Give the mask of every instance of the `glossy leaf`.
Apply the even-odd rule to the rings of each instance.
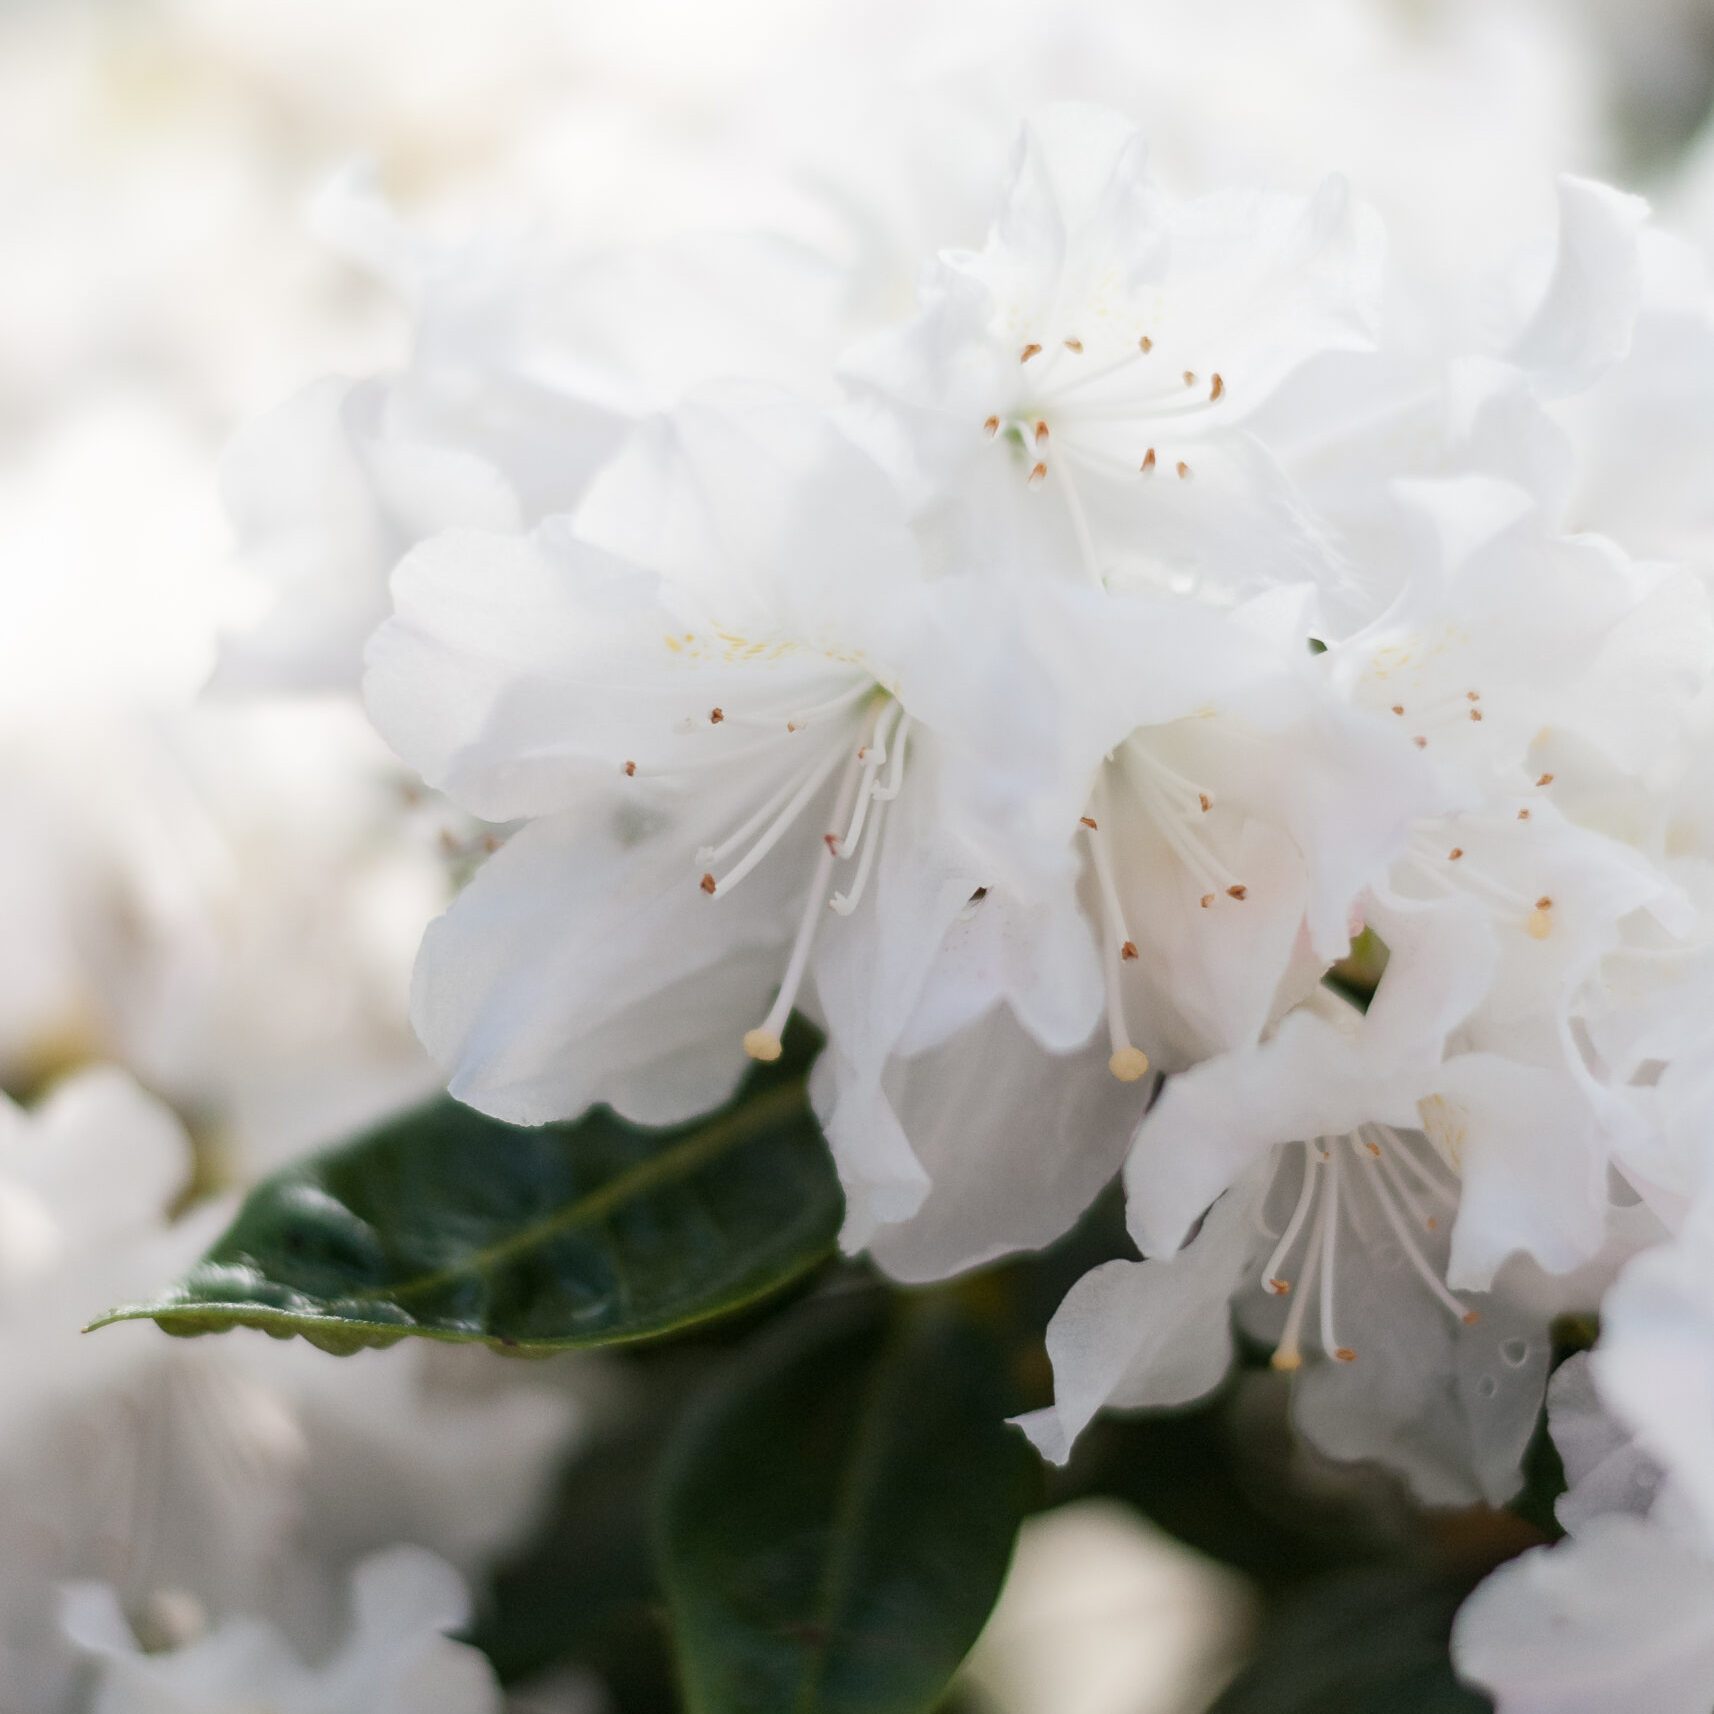
[[[696,1714],[912,1714],[935,1706],[989,1613],[1003,1580],[1019,1521],[1034,1498],[1039,1477],[1035,1458],[1004,1420],[1009,1404],[997,1354],[985,1337],[937,1306],[887,1318],[870,1307],[817,1304],[771,1339],[682,1426],[662,1471],[657,1517],[658,1554],[688,1708]]]
[[[182,1282],[153,1301],[117,1310],[96,1324],[149,1317],[171,1334],[194,1335],[248,1325],[342,1353],[412,1335],[533,1354],[656,1338],[740,1309],[789,1283],[832,1252],[841,1218],[839,1185],[797,1071],[768,1068],[725,1111],[682,1128],[645,1133],[600,1110],[571,1125],[528,1129],[502,1124],[445,1098],[269,1178],[251,1194],[231,1227]]]

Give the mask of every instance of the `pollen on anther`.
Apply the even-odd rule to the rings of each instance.
[[[1457,861],[1463,858],[1464,852],[1462,847],[1455,846],[1448,851],[1447,858],[1448,861]]]
[[[700,888],[706,894],[713,895],[716,891],[717,883],[712,873],[704,873],[700,880]]]
[[[1217,372],[1211,377],[1210,396],[1210,402],[1216,402],[1223,396],[1225,389],[1225,384],[1221,375]]]
[[[1044,421],[1038,420],[1034,426],[1034,439],[1038,445],[1047,442],[1050,433],[1048,424]]]
[[[1193,369],[1186,369],[1184,373],[1184,384],[1188,387],[1194,387],[1196,384],[1196,371]]]
[[[1149,354],[1153,348],[1153,342],[1150,336],[1144,335],[1139,338],[1139,349],[1145,355]]]
[[[711,724],[719,724],[724,720],[725,716],[722,708],[716,705],[710,712],[709,719]]]
[[[1141,473],[1145,475],[1152,474],[1157,462],[1155,449],[1151,447],[1147,450],[1144,458],[1141,463],[1140,468]]]
[[[1216,897],[1215,893],[1207,893],[1202,895],[1199,902],[1202,909],[1207,909],[1211,908],[1215,901]]]
[[[1473,703],[1480,700],[1480,695],[1479,691],[1472,689],[1465,693],[1467,700]]]
[[[1347,1364],[1354,1363],[1357,1355],[1354,1349],[1347,1347],[1337,1347],[1333,1353],[1337,1361]]]
[[[1211,799],[1207,793],[1199,791],[1198,796],[1199,805],[1202,812],[1206,813],[1211,810]]]
[[[1535,783],[1539,787],[1545,787],[1551,784],[1554,779],[1554,775],[1550,772],[1545,772],[1540,775]]]
[[[1120,947],[1120,958],[1125,961],[1132,961],[1138,958],[1138,950],[1134,942],[1128,939]]]
[[[1268,1288],[1276,1296],[1287,1296],[1291,1290],[1291,1281],[1278,1277],[1271,1277],[1267,1282]]]
[[[1047,474],[1047,465],[1043,462],[1038,462],[1031,470],[1027,479],[1029,486],[1038,487],[1045,481]]]
[[[1464,1313],[1461,1319],[1463,1326],[1473,1326],[1478,1324],[1481,1318],[1479,1312],[1471,1310]]]
[[[838,833],[828,832],[823,835],[824,843],[829,851],[837,855],[840,841]]]
[[[1531,812],[1529,808],[1520,808],[1517,812],[1517,819],[1520,821],[1527,821],[1531,819]]]
[[[1425,1221],[1426,1230],[1433,1231],[1437,1230],[1439,1222],[1437,1218],[1433,1216],[1429,1216]]]
[[[1042,346],[1036,342],[1030,342],[1023,346],[1020,355],[1020,363],[1026,363],[1041,352]]]
[[[623,773],[628,777],[634,777],[637,771],[637,765],[634,760],[626,760],[623,764]]]
[[[1098,824],[1095,818],[1085,815],[1080,818],[1080,825],[1092,830],[1098,830]]]
[[[1396,716],[1402,717],[1405,712],[1404,706],[1400,704],[1395,704],[1391,706],[1391,712]]]
[[[1413,743],[1419,750],[1426,749],[1428,742],[1427,736],[1418,735],[1413,738]]]
[[[991,415],[985,420],[984,427],[985,431],[990,438],[997,436],[1001,425],[1001,421],[998,415]]]
[[[1140,1048],[1126,1047],[1115,1051],[1109,1058],[1109,1071],[1116,1080],[1126,1083],[1138,1081],[1147,1073],[1150,1063],[1146,1054]]]
[[[1365,1147],[1368,1153],[1375,1158],[1380,1158],[1382,1152],[1378,1144],[1370,1140],[1365,1140]]]
[[[786,723],[786,729],[788,733],[794,733],[800,729],[799,724],[789,719]]]
[[[1469,711],[1469,719],[1473,722],[1481,722],[1484,718],[1484,713],[1480,708],[1472,707]]]
[[[1075,354],[1082,354],[1084,347],[1081,339],[1073,336],[1065,338],[1063,342],[1065,348]]]
[[[1242,901],[1247,898],[1247,886],[1240,884],[1234,884],[1225,889],[1228,896],[1236,900]]]
[[[1192,474],[1191,468],[1187,462],[1181,460],[1177,463],[1176,468],[1177,475],[1181,480],[1190,478]]]

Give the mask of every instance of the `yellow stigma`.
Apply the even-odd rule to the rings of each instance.
[[[1136,1047],[1125,1047],[1114,1052],[1109,1059],[1109,1070],[1117,1080],[1127,1083],[1138,1081],[1147,1073],[1150,1063],[1146,1054]]]
[[[773,1033],[763,1028],[752,1028],[744,1034],[743,1045],[745,1053],[753,1060],[770,1063],[779,1059],[783,1050],[781,1039]]]
[[[1295,1347],[1276,1349],[1270,1360],[1271,1367],[1280,1372],[1293,1372],[1302,1366],[1301,1352]]]
[[[1534,939],[1542,940],[1548,937],[1552,928],[1552,919],[1548,909],[1539,906],[1532,910],[1525,923],[1526,932]]]

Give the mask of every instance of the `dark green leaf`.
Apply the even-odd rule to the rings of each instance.
[[[1210,1714],[1487,1714],[1492,1706],[1483,1695],[1457,1682],[1447,1646],[1452,1618],[1467,1589],[1468,1580],[1447,1581],[1418,1572],[1375,1568],[1309,1584],[1289,1601],[1265,1627],[1251,1662],[1215,1705]]]
[[[644,1133],[600,1109],[575,1124],[528,1129],[498,1123],[446,1098],[270,1178],[252,1193],[231,1227],[182,1282],[154,1301],[117,1310],[96,1324],[150,1317],[171,1334],[193,1335],[249,1325],[342,1353],[412,1335],[536,1354],[655,1338],[734,1312],[791,1282],[832,1252],[842,1212],[838,1183],[796,1069],[763,1068],[729,1109],[685,1127]]]
[[[941,1306],[923,1306],[889,1319],[867,1303],[815,1306],[781,1329],[683,1425],[663,1468],[657,1517],[658,1554],[688,1706],[696,1714],[917,1714],[934,1706],[990,1612],[1004,1576],[1019,1521],[1032,1502],[1039,1479],[1034,1456],[1004,1421],[1009,1402],[998,1356],[985,1337]]]

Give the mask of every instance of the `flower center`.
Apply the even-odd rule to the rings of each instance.
[[[1339,1243],[1342,1221],[1352,1225],[1351,1241],[1368,1249],[1365,1211],[1376,1209],[1396,1240],[1401,1254],[1428,1293],[1462,1326],[1474,1325],[1480,1317],[1448,1289],[1441,1272],[1425,1253],[1416,1233],[1437,1231],[1456,1208],[1456,1185],[1446,1182],[1444,1166],[1428,1144],[1416,1147],[1388,1126],[1371,1123],[1343,1136],[1303,1143],[1303,1177],[1293,1210],[1261,1273],[1261,1286],[1274,1295],[1292,1299],[1271,1366],[1287,1372],[1301,1368],[1307,1316],[1312,1299],[1316,1304],[1318,1344],[1323,1355],[1344,1363],[1355,1362],[1358,1353],[1339,1339],[1336,1331]],[[1299,1255],[1299,1276],[1292,1278],[1293,1255]]]
[[[697,884],[712,900],[728,899],[781,843],[803,832],[805,817],[837,773],[830,826],[814,841],[814,867],[777,996],[766,1017],[743,1035],[744,1050],[753,1060],[772,1061],[781,1057],[783,1031],[800,991],[824,908],[849,916],[860,904],[871,878],[887,811],[903,786],[912,722],[900,704],[867,679],[832,697],[788,711],[735,712],[718,707],[689,719],[688,729],[762,727],[772,735],[709,757],[711,766],[785,755],[782,777],[774,790],[726,836],[696,852]],[[837,865],[854,862],[855,869],[843,890],[831,890]],[[803,735],[821,730],[830,720],[840,728],[837,738],[817,744]],[[637,764],[625,763],[626,776],[637,777]]]

